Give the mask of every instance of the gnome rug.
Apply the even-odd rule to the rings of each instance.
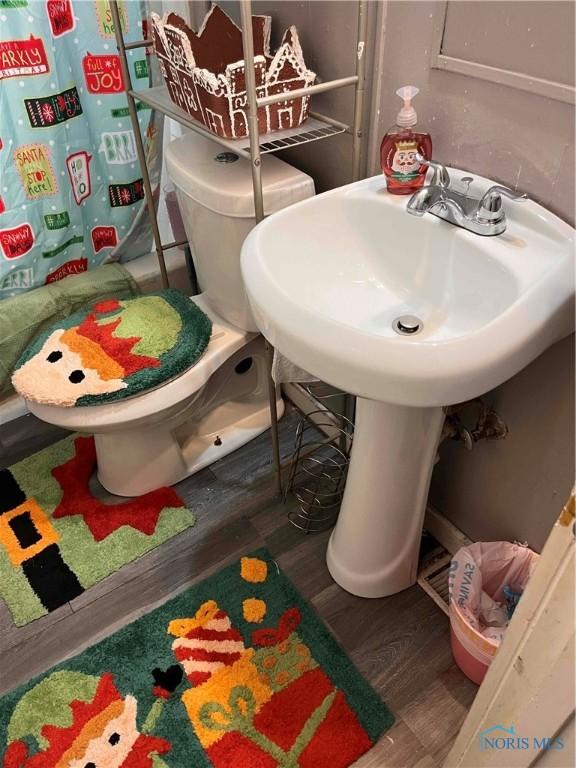
[[[393,722],[393,716],[264,549],[226,568],[75,657],[64,662],[0,699],[0,752],[3,768],[346,768],[367,751]]]
[[[99,403],[118,400],[155,387],[187,370],[200,358],[209,341],[212,327],[211,320],[192,300],[174,289],[166,289],[156,293],[125,300],[106,299],[63,320],[41,333],[18,361],[12,377],[12,385],[24,398],[43,404],[63,406],[95,405]]]
[[[0,472],[0,598],[4,599],[17,626],[21,626],[56,609],[123,566],[194,524],[195,518],[172,488],[160,488],[135,499],[107,504],[92,494],[90,480],[96,468],[94,438],[73,435]]]

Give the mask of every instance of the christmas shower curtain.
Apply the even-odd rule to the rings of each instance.
[[[143,201],[144,191],[125,94],[108,0],[0,0],[0,300],[111,260],[129,260],[150,251],[150,234]],[[138,102],[140,125],[154,181],[159,171],[157,147],[162,145],[158,117],[142,103]],[[143,37],[144,4],[138,0],[124,0],[118,4],[126,41],[136,41]],[[128,51],[130,73],[135,88],[147,88],[150,83],[150,59],[141,48]]]

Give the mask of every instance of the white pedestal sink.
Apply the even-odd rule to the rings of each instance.
[[[242,269],[249,300],[261,332],[284,356],[324,381],[358,396],[356,429],[347,484],[339,519],[328,545],[327,564],[334,579],[349,592],[366,597],[380,597],[400,591],[415,583],[420,537],[432,469],[443,421],[443,407],[480,395],[509,378],[574,329],[574,229],[532,201],[508,208],[508,229],[503,235],[487,238],[462,230],[428,214],[419,219],[406,214],[407,198],[388,195],[380,175],[306,200],[269,217],[254,229],[243,246]],[[416,316],[423,326],[417,334],[398,335],[393,322],[404,315]],[[469,191],[480,194],[493,183],[479,177]]]

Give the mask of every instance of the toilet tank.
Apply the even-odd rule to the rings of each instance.
[[[189,133],[167,145],[165,155],[168,174],[174,184],[193,258],[200,289],[213,310],[232,325],[248,331],[258,331],[247,301],[240,270],[240,254],[243,241],[255,224],[251,164],[249,160],[228,151],[222,146],[196,133]],[[291,204],[314,195],[314,183],[311,177],[273,155],[262,155],[262,178],[265,215],[269,215]]]

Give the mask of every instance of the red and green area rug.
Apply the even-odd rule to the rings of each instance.
[[[16,625],[21,626],[57,608],[80,595],[85,590],[193,524],[196,519],[172,488],[160,488],[136,499],[112,504],[101,501],[91,493],[90,481],[97,465],[93,438],[73,435],[0,472],[0,596],[7,604]]]
[[[94,646],[0,699],[0,751],[3,768],[306,768],[346,768],[367,751],[393,722],[393,717],[311,609],[263,549],[226,568]]]

